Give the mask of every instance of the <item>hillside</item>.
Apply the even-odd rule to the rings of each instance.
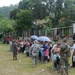
[[[4,16],[5,17],[9,18],[9,15],[10,11],[16,8],[18,8],[18,5],[9,5],[11,6],[6,6],[0,7],[0,14]]]

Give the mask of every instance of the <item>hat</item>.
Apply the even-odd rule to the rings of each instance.
[[[63,38],[63,42],[67,42],[67,39],[65,38]]]

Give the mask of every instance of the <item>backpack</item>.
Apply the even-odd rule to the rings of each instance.
[[[65,53],[67,57],[70,57],[71,56],[70,49],[69,45],[63,45],[61,48],[61,52],[64,56]]]

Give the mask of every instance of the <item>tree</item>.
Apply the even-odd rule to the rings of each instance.
[[[0,20],[4,19],[4,16],[0,14]]]
[[[9,32],[13,31],[13,26],[12,21],[8,20],[10,19],[3,18],[5,19],[0,20],[0,32]]]
[[[63,11],[63,5],[62,7],[63,1],[64,0],[57,0],[55,3],[55,8],[54,13],[55,11],[55,17],[52,22],[54,28],[55,27],[59,25],[59,20],[61,19]]]
[[[75,18],[75,12],[74,14],[75,10],[75,1],[73,0],[43,0],[46,4],[47,10],[49,13],[49,18],[51,21],[52,28],[53,27],[58,27],[67,26],[71,25],[72,21],[74,21],[75,20],[74,16]]]
[[[29,9],[29,4],[30,0],[23,0],[19,2],[19,9]]]
[[[19,9],[23,9],[32,10],[33,11],[33,15],[35,19],[42,19],[46,17],[47,15],[45,3],[42,2],[42,0],[23,0],[21,1],[20,1],[19,5]],[[44,13],[43,14],[43,12],[44,12]]]
[[[24,25],[22,23],[26,22],[24,20],[24,22],[20,20],[22,18],[19,18],[19,21],[18,18],[20,15],[21,17],[21,13],[25,14],[22,12],[20,11],[23,10],[27,10],[32,11],[34,20],[35,21],[39,20],[37,19],[41,19],[41,20],[46,18],[47,17],[48,17],[50,22],[50,26],[48,27],[58,27],[67,26],[71,25],[72,21],[75,21],[75,12],[74,14],[75,10],[75,0],[21,0],[19,4],[18,13],[17,10],[14,9],[14,10],[9,13],[11,13],[10,17],[14,19],[15,20],[16,20],[17,25],[15,26],[17,29],[18,31],[20,27],[21,29],[20,30],[22,30],[22,29],[25,30],[23,28],[21,28],[21,24],[23,25],[22,27],[24,27],[25,29],[29,29],[25,26],[27,25],[28,27],[29,25],[26,24]],[[17,15],[17,19],[16,17],[16,14],[18,14],[19,14],[19,16]],[[22,16],[24,17],[26,15]]]
[[[10,16],[9,15],[10,11],[16,8],[17,10],[18,6],[19,5],[9,5],[11,6],[6,6],[0,7],[0,15],[1,13],[4,17],[9,18]]]
[[[75,12],[74,14],[75,10],[75,6],[74,2],[75,2],[74,0],[63,0],[63,10],[61,16],[59,20],[60,21],[59,26],[71,26],[73,21],[75,21]]]
[[[30,29],[33,24],[33,20],[32,11],[28,10],[20,10],[16,15],[16,20],[15,20],[17,24],[15,25],[15,29],[20,32],[23,31]]]
[[[10,19],[14,19],[15,21],[16,17],[16,13],[20,10],[17,9],[13,9],[15,10],[11,10],[10,13]]]

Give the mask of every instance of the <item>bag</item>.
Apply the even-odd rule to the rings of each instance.
[[[37,56],[37,53],[32,53],[32,56],[35,57]]]

